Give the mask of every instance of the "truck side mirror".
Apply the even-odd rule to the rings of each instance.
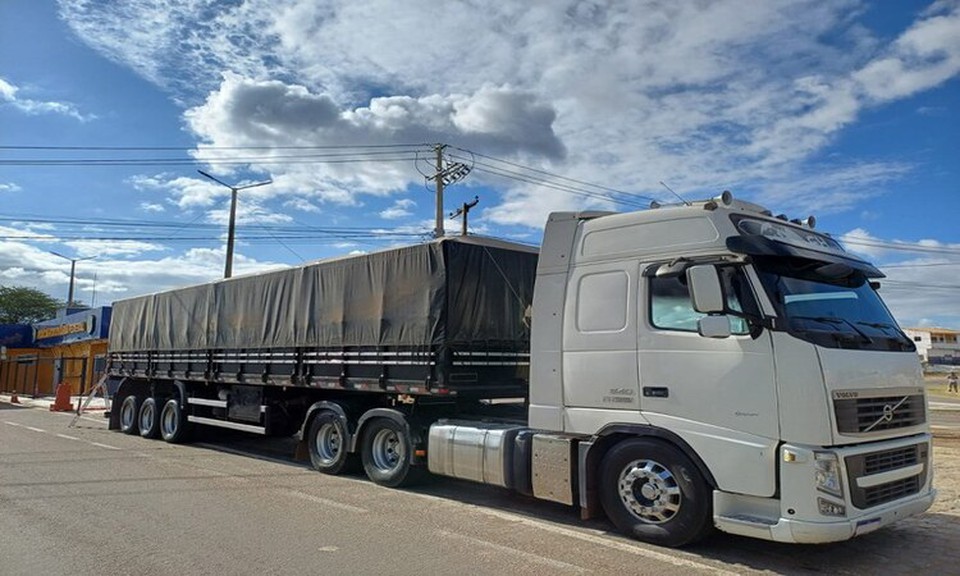
[[[698,332],[700,336],[711,338],[728,338],[731,334],[730,321],[728,315],[716,315],[712,316],[705,316],[698,321]]]
[[[723,313],[725,309],[724,297],[717,269],[711,265],[697,265],[686,269],[687,284],[690,291],[693,308],[698,312],[707,314],[716,313]]]

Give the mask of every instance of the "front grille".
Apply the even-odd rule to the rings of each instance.
[[[843,398],[834,400],[834,405],[838,431],[843,434],[861,434],[917,426],[926,422],[924,398],[922,394],[901,396],[884,396],[865,398]]]
[[[918,446],[914,445],[905,448],[869,454],[864,457],[864,475],[870,475],[915,465],[918,461]]]
[[[918,493],[920,489],[920,478],[915,476],[872,487],[864,490],[863,507],[854,502],[854,505],[860,508],[867,508],[893,501],[906,496]]]
[[[926,480],[926,474],[929,467],[928,459],[929,447],[926,442],[906,447],[845,457],[844,461],[846,466],[852,503],[856,508],[864,509],[890,502],[919,492]],[[866,488],[859,488],[856,479],[912,466],[923,463],[923,469],[919,474],[909,477]]]

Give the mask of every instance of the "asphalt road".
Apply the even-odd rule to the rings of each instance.
[[[0,403],[0,575],[223,574],[458,574],[659,574],[766,573],[895,574],[944,573],[960,564],[950,551],[960,539],[960,516],[952,511],[930,513],[849,542],[824,546],[790,546],[721,535],[681,552],[649,546],[614,535],[606,521],[580,522],[573,509],[523,498],[494,488],[443,479],[413,491],[386,490],[358,477],[325,477],[290,459],[291,442],[212,431],[193,444],[177,446],[106,431],[104,420],[86,416],[77,428],[66,428],[71,416]],[[960,451],[949,447],[953,461]]]

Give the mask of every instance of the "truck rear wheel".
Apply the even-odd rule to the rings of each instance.
[[[367,426],[363,434],[361,454],[364,469],[367,476],[377,484],[389,487],[397,487],[415,482],[419,475],[412,465],[413,450],[410,438],[401,424],[387,418],[375,418]]]
[[[170,443],[180,443],[186,440],[186,436],[188,431],[188,423],[177,399],[169,399],[164,405],[161,411],[159,421],[159,426],[161,435],[164,440]]]
[[[142,437],[150,439],[154,439],[160,436],[159,418],[156,400],[152,397],[145,398],[140,407],[138,419],[139,432]]]
[[[353,468],[356,458],[348,452],[348,433],[338,415],[331,411],[323,410],[312,421],[308,433],[308,448],[312,465],[319,472],[332,475],[336,475]]]
[[[138,433],[138,417],[142,401],[141,397],[132,394],[125,397],[120,408],[119,419],[120,429],[122,433],[133,435]]]
[[[692,543],[707,535],[712,528],[711,491],[699,471],[686,455],[673,446],[653,439],[635,438],[618,443],[604,457],[601,467],[600,499],[607,516],[620,531],[634,538],[663,546],[678,547]]]

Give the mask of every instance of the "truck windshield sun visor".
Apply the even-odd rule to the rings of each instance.
[[[842,256],[832,253],[824,252],[808,248],[803,248],[783,243],[761,235],[742,235],[727,238],[726,245],[729,250],[736,253],[754,256],[774,256],[796,258],[822,262],[826,264],[835,264],[847,266],[862,273],[868,278],[881,278],[886,277],[881,271],[871,264],[855,258]]]

